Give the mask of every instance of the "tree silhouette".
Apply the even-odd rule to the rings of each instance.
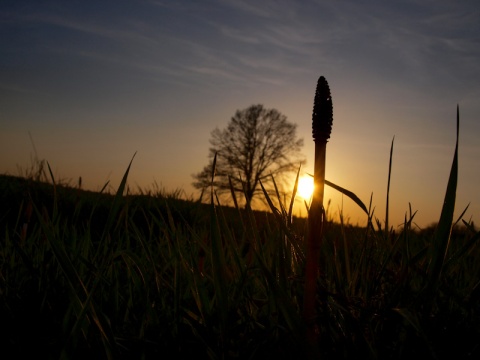
[[[213,160],[217,154],[213,185],[219,194],[229,192],[233,189],[234,192],[243,194],[247,205],[250,205],[253,198],[260,190],[260,180],[266,188],[270,188],[274,178],[276,183],[282,181],[278,176],[294,170],[298,170],[298,166],[305,161],[300,158],[300,150],[303,145],[303,139],[297,139],[296,130],[296,125],[287,121],[287,117],[275,109],[266,109],[260,104],[251,106],[243,110],[237,110],[226,128],[222,130],[217,128],[211,132],[209,155],[209,163],[200,173],[193,175],[195,179],[193,186],[198,189],[204,189],[212,185],[212,172]]]

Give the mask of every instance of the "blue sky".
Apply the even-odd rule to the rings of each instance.
[[[151,188],[154,182],[168,190],[182,189],[187,195],[194,194],[192,174],[199,172],[207,162],[210,133],[215,127],[224,128],[235,111],[259,103],[278,110],[298,125],[298,135],[304,139],[305,171],[313,172],[313,143],[311,139],[311,117],[315,87],[319,76],[325,76],[332,91],[334,114],[332,134],[327,149],[327,179],[354,192],[367,204],[372,193],[376,217],[384,221],[390,143],[395,136],[390,204],[393,224],[401,224],[410,202],[418,224],[423,226],[438,220],[454,152],[456,124],[456,105],[460,106],[459,180],[457,202],[457,216],[470,203],[466,218],[480,222],[480,142],[480,4],[477,0],[401,1],[237,1],[231,0],[181,1],[27,1],[2,1],[0,8],[0,172],[16,175],[30,166],[34,152],[29,133],[33,139],[38,157],[49,162],[57,178],[75,183],[80,175],[86,188],[100,190],[108,179],[116,187],[135,151],[129,184],[131,188]],[[332,200],[331,212],[342,210],[353,224],[366,219],[348,199],[327,188],[325,197]]]

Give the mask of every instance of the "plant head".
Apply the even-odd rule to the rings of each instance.
[[[333,120],[333,113],[332,100],[329,86],[324,76],[321,76],[318,80],[315,94],[312,118],[312,126],[313,138],[315,142],[327,142],[330,137]]]

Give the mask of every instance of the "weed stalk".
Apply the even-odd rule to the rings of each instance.
[[[308,228],[306,258],[304,305],[304,316],[307,326],[307,341],[315,350],[319,335],[319,331],[316,325],[315,298],[316,300],[316,287],[320,269],[320,253],[322,238],[324,214],[323,204],[324,194],[325,175],[326,145],[330,136],[333,119],[333,114],[332,101],[329,86],[325,78],[322,75],[318,80],[315,94],[312,121],[312,131],[315,144],[314,185],[314,192],[308,216]]]

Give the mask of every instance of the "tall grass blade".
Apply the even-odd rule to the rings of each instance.
[[[474,235],[469,238],[465,244],[452,255],[451,255],[447,261],[445,261],[444,268],[448,268],[450,265],[456,261],[460,261],[462,256],[463,256],[470,251],[480,238],[480,231],[477,231],[472,224],[469,223],[462,219],[464,226]],[[466,208],[457,221],[458,222],[464,214],[466,210]]]
[[[276,208],[262,182],[260,180],[260,185],[265,196],[265,198],[276,220],[282,231],[286,234],[286,238],[289,240],[289,244],[292,245],[294,251],[296,256],[298,256],[301,261],[303,261],[305,257],[305,253],[296,239],[294,232],[289,227],[287,223],[283,217],[281,212]]]
[[[57,196],[57,189],[55,179],[53,173],[49,164],[47,160],[47,164],[50,175],[52,181],[53,187],[54,196],[53,203],[53,212],[52,219],[56,219],[58,213]]]
[[[95,308],[91,302],[93,291],[89,292],[68,255],[64,246],[63,242],[59,239],[53,224],[44,219],[39,210],[34,205],[34,209],[40,222],[41,227],[47,240],[51,247],[54,255],[60,266],[72,291],[74,300],[73,305],[80,308],[80,312],[70,332],[68,339],[71,339],[76,333],[77,329],[87,315],[90,314],[90,318],[96,325],[102,336],[102,342],[106,344],[105,351],[109,352],[111,348],[115,346],[115,340],[109,336],[110,332],[105,331],[104,327],[96,312]],[[63,353],[66,349],[68,344],[68,340],[64,345]]]
[[[291,221],[293,213],[293,208],[296,195],[298,189],[299,177],[301,168],[301,164],[298,169],[295,181],[294,186],[292,193],[291,199],[289,207],[288,215],[288,219]]]
[[[222,243],[222,238],[219,225],[219,220],[217,214],[215,203],[214,178],[215,178],[217,154],[215,154],[213,161],[211,177],[210,218],[210,233],[211,255],[212,268],[215,290],[215,296],[217,301],[218,309],[220,313],[221,325],[221,335],[224,336],[226,328],[228,307],[227,300],[227,290],[226,267],[226,263]]]
[[[391,178],[392,164],[393,152],[394,138],[396,137],[393,137],[391,145],[389,160],[388,180],[387,184],[386,205],[385,226],[385,239],[388,239],[390,231],[389,226],[389,200],[390,190]]]
[[[287,223],[288,222],[287,215],[288,217],[285,207],[281,198],[280,192],[273,176],[274,175],[270,175],[272,179],[272,184],[273,182],[276,197],[280,207],[282,216],[286,219]]]
[[[128,166],[120,184],[114,197],[110,212],[109,212],[104,229],[103,235],[104,239],[105,237],[111,229],[116,218],[120,210],[121,202],[125,190],[126,184],[131,166],[134,158],[137,152],[135,152]]]
[[[265,196],[267,203],[275,216],[279,216],[281,219],[282,213],[282,212],[276,208],[276,207],[268,194],[268,192],[261,181],[259,181],[260,185]]]
[[[457,104],[457,111],[456,142],[454,156],[452,164],[446,192],[442,209],[437,227],[434,234],[432,246],[430,250],[430,259],[428,283],[428,291],[427,295],[432,298],[438,284],[446,257],[449,245],[455,206],[458,171],[458,153],[459,131],[459,108]]]
[[[325,185],[327,185],[331,187],[345,195],[355,202],[368,216],[369,212],[367,208],[363,202],[352,192],[331,182],[327,180],[325,180]]]
[[[239,210],[239,208],[236,196],[234,187],[232,181],[231,176],[228,176],[229,186],[232,198],[234,203],[234,207],[238,210]]]

